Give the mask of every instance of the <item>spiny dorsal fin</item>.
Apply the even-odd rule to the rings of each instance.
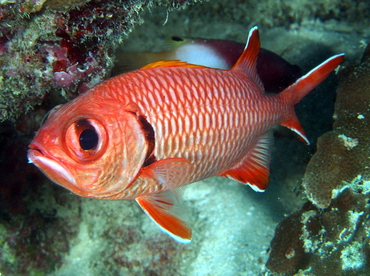
[[[184,62],[177,60],[160,60],[162,61],[158,61],[148,64],[141,68],[141,69],[145,69],[159,67],[179,67],[196,68],[210,68],[205,66],[187,63],[188,62]]]
[[[250,30],[247,43],[245,48],[243,52],[237,61],[231,69],[232,70],[240,70],[247,74],[259,87],[264,92],[264,87],[258,75],[256,66],[257,62],[257,57],[259,53],[260,49],[260,41],[258,27],[256,26]]]

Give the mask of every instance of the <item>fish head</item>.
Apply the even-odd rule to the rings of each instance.
[[[35,164],[49,179],[58,184],[81,196],[97,198],[105,198],[121,192],[129,186],[136,178],[145,160],[148,148],[144,132],[135,114],[130,110],[122,108],[117,101],[102,99],[94,99],[81,96],[62,106],[58,106],[51,111],[46,121],[36,134],[33,140],[29,146],[28,155],[29,162]]]

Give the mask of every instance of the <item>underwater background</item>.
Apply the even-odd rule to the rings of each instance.
[[[188,1],[184,0],[121,0],[113,1],[1,0],[0,5],[0,256],[0,275],[192,275],[370,275],[370,185],[369,181],[370,159],[370,51],[367,45],[370,39],[370,2],[350,0],[245,1],[237,0]],[[275,129],[275,142],[272,154],[270,184],[265,193],[257,193],[248,187],[220,177],[214,177],[184,187],[184,201],[193,230],[193,241],[189,244],[180,244],[161,232],[133,201],[110,201],[82,198],[52,183],[33,165],[27,163],[27,147],[49,109],[76,97],[109,76],[113,67],[117,65],[116,54],[123,52],[149,52],[167,50],[166,38],[170,36],[224,39],[245,43],[250,28],[259,25],[262,47],[275,52],[291,63],[300,66],[304,74],[334,54],[346,53],[345,61],[337,74],[333,74],[296,106],[297,115],[311,143],[308,147],[298,139],[295,133],[280,127]]]

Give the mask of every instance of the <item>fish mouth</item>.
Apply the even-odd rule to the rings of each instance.
[[[59,161],[47,156],[47,152],[42,145],[40,145],[36,142],[32,142],[29,146],[28,154],[27,155],[29,163],[32,163],[38,167],[49,179],[58,184],[67,188],[70,188],[72,185],[76,187],[76,181],[68,169],[64,166]]]

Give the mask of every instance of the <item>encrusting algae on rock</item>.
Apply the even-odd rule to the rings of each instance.
[[[162,1],[158,0],[148,1],[141,0],[137,1],[120,0],[116,1],[101,1],[97,0],[87,1],[30,1],[12,1],[0,3],[0,122],[7,120],[15,120],[19,115],[27,113],[51,95],[52,100],[63,101],[60,96],[64,96],[64,101],[72,99],[108,77],[113,64],[115,49],[125,36],[131,32],[135,24],[142,22],[140,15],[144,8],[151,5],[160,5],[170,9],[184,6],[196,1],[192,0]]]
[[[308,165],[303,181],[303,185],[310,200],[317,206],[321,208],[325,208],[329,206],[331,201],[343,188],[356,179],[364,181],[369,181],[370,173],[370,153],[369,149],[370,139],[370,68],[369,64],[370,60],[370,48],[368,47],[363,57],[361,64],[353,68],[347,68],[340,73],[340,85],[337,91],[337,98],[335,108],[333,131],[327,133],[318,139],[317,145],[318,149]]]
[[[318,208],[308,201],[302,209],[280,222],[276,229],[275,236],[271,243],[271,252],[266,266],[269,271],[266,275],[299,275],[322,276],[330,275],[355,276],[362,276],[369,275],[370,269],[366,260],[369,258],[369,237],[370,223],[367,217],[369,213],[368,198],[349,189],[347,189],[334,199],[329,207],[323,210]]]
[[[271,244],[271,252],[266,266],[270,273],[281,273],[285,275],[312,275],[316,276],[333,275],[370,275],[370,266],[368,262],[370,255],[370,223],[369,219],[370,211],[369,195],[370,189],[369,173],[370,165],[370,129],[369,125],[370,119],[370,47],[368,47],[359,65],[346,68],[339,74],[340,84],[337,90],[337,98],[335,106],[335,122],[332,130],[318,139],[318,147],[317,152],[312,158],[308,166],[304,177],[303,184],[310,201],[305,204],[302,209],[285,219],[277,226],[274,239]]]

